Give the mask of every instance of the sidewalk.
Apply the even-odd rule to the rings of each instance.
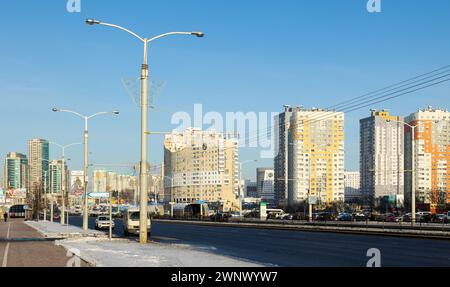
[[[88,238],[74,235],[83,233],[80,227],[68,226],[69,233],[74,234],[72,238],[56,241],[55,244],[63,247],[67,250],[77,255],[83,260],[96,267],[263,267],[263,265],[225,256],[214,254],[214,248],[204,249],[188,245],[178,244],[171,244],[152,242],[146,245],[142,245],[135,241],[126,239],[115,239],[111,240],[99,237],[96,231],[90,230],[95,237]],[[27,224],[35,229],[45,236],[54,236],[58,235],[65,239],[67,235],[67,227],[57,223],[45,222],[27,222]]]

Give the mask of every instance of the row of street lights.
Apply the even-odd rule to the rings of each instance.
[[[93,19],[89,19],[85,21],[87,25],[101,25],[119,29],[128,33],[139,39],[144,45],[144,52],[143,63],[141,66],[141,148],[140,171],[140,243],[144,244],[148,241],[147,226],[147,195],[146,197],[148,183],[147,174],[148,174],[147,161],[148,156],[147,154],[148,112],[148,80],[149,76],[148,61],[148,47],[151,42],[160,38],[172,35],[192,35],[200,38],[205,36],[203,32],[172,32],[161,34],[152,38],[146,38],[142,37],[128,29],[117,25],[106,23]],[[97,116],[110,114],[119,115],[118,111],[96,113],[90,116],[83,115],[77,112],[69,110],[54,108],[52,112],[64,112],[73,114],[83,119],[85,123],[84,134],[84,173],[83,177],[84,187],[83,229],[86,233],[88,229],[88,196],[87,189],[88,159],[88,121]],[[63,149],[63,154],[62,158],[64,166],[64,149],[72,145],[65,146],[57,145]],[[64,202],[62,208],[65,208]]]

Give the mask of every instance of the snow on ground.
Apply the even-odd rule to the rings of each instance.
[[[145,245],[139,244],[136,240],[128,239],[115,239],[88,237],[76,237],[75,234],[82,235],[82,229],[74,226],[63,226],[59,223],[43,222],[30,222],[26,223],[37,230],[46,237],[67,237],[67,232],[73,234],[70,239],[56,241],[55,244],[63,247],[74,254],[77,254],[80,258],[94,266],[103,267],[262,267],[260,264],[221,255],[214,254],[215,247],[198,247],[182,244],[173,244],[152,242]],[[101,232],[93,230],[88,231],[97,237]]]
[[[70,225],[61,225],[60,223],[47,221],[38,221],[40,222],[32,221],[26,221],[26,225],[27,224],[35,229],[39,232],[45,237],[65,237],[63,238],[82,236],[83,232],[82,228],[76,226]],[[95,230],[89,230],[88,236],[106,236],[103,232]]]
[[[167,244],[152,242],[146,245],[142,245],[135,241],[124,239],[103,239],[81,238],[83,239],[65,240],[59,241],[55,244],[61,245],[68,250],[78,250],[81,258],[86,261],[98,267],[260,267],[263,265],[215,254],[188,245],[174,244]],[[211,251],[215,250],[212,247]]]

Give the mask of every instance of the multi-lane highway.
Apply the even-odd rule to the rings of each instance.
[[[450,267],[450,241],[361,235],[273,230],[246,228],[223,227],[194,225],[179,223],[159,223],[153,223],[152,232],[152,239],[161,242],[193,245],[217,253],[270,265],[283,266],[349,266],[364,267],[369,259],[366,252],[373,247],[381,250],[381,266],[388,266],[439,267],[443,266]],[[123,236],[120,220],[116,220],[115,236]],[[81,226],[82,222],[80,217],[71,217],[70,222],[75,225]],[[94,228],[95,218],[90,218],[90,228]]]

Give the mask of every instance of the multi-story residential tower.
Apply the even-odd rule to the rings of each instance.
[[[275,204],[278,205],[286,205],[288,198],[288,184],[289,180],[288,171],[289,168],[288,163],[289,132],[291,123],[291,119],[293,112],[301,110],[303,107],[293,107],[286,105],[284,107],[284,112],[276,116],[274,120],[275,124],[275,145],[274,168],[274,182]]]
[[[412,176],[415,177],[416,202],[419,209],[429,209],[434,213],[439,212],[443,209],[445,204],[450,204],[450,112],[444,109],[428,107],[417,111],[406,118],[405,121],[412,126],[416,126],[414,141],[415,145],[414,152],[414,170],[412,167],[412,129],[407,126],[405,135],[406,149],[406,170],[405,174],[406,186],[405,191],[409,202],[411,198],[412,190]]]
[[[345,177],[345,184],[344,182],[345,190],[345,202],[348,203],[359,203],[362,199],[362,195],[360,189],[360,172],[358,171],[347,171],[344,173]]]
[[[189,128],[182,132],[175,132],[165,137],[164,148],[164,172],[165,202],[190,203],[202,200],[208,202],[220,202],[224,210],[239,210],[240,206],[238,198],[238,187],[239,183],[238,174],[238,145],[237,140],[227,138],[222,134],[212,131],[205,131],[195,128]]]
[[[275,203],[274,184],[274,172],[273,168],[257,168],[257,194],[260,199],[264,202],[266,202],[270,205],[274,205]]]
[[[277,117],[276,121],[279,127],[276,133],[276,149],[279,151],[275,160],[275,187],[276,199],[280,199],[287,192],[288,204],[292,206],[306,201],[309,196],[317,198],[321,204],[330,204],[344,201],[344,114],[339,112],[317,109],[305,109],[301,107],[294,108],[286,107],[285,112]]]
[[[5,189],[11,188],[14,189],[24,189],[28,188],[28,160],[26,155],[20,153],[12,152],[7,155],[4,163],[4,167],[3,172],[4,172],[3,179],[3,185]]]
[[[49,192],[47,193],[57,194],[61,194],[62,192],[63,180],[62,176],[63,168],[63,164],[62,160],[51,160],[49,166],[49,176],[48,174],[49,181],[48,185],[49,189],[45,191]],[[65,191],[68,192],[69,190],[69,174],[68,169],[66,164],[64,167],[64,173],[66,178],[64,182],[66,186]]]
[[[404,197],[404,130],[403,117],[390,115],[388,111],[384,110],[380,111],[373,110],[370,117],[366,118],[360,120],[360,158],[361,190],[365,205],[373,207],[378,206],[382,200],[388,197],[395,198],[395,202],[402,202]]]
[[[33,139],[28,142],[29,175],[28,184],[28,191],[36,184],[42,184],[44,190],[48,190],[49,182],[48,178],[49,164],[49,141],[42,139]],[[48,186],[44,186],[46,182]],[[47,173],[47,178],[45,177]]]

